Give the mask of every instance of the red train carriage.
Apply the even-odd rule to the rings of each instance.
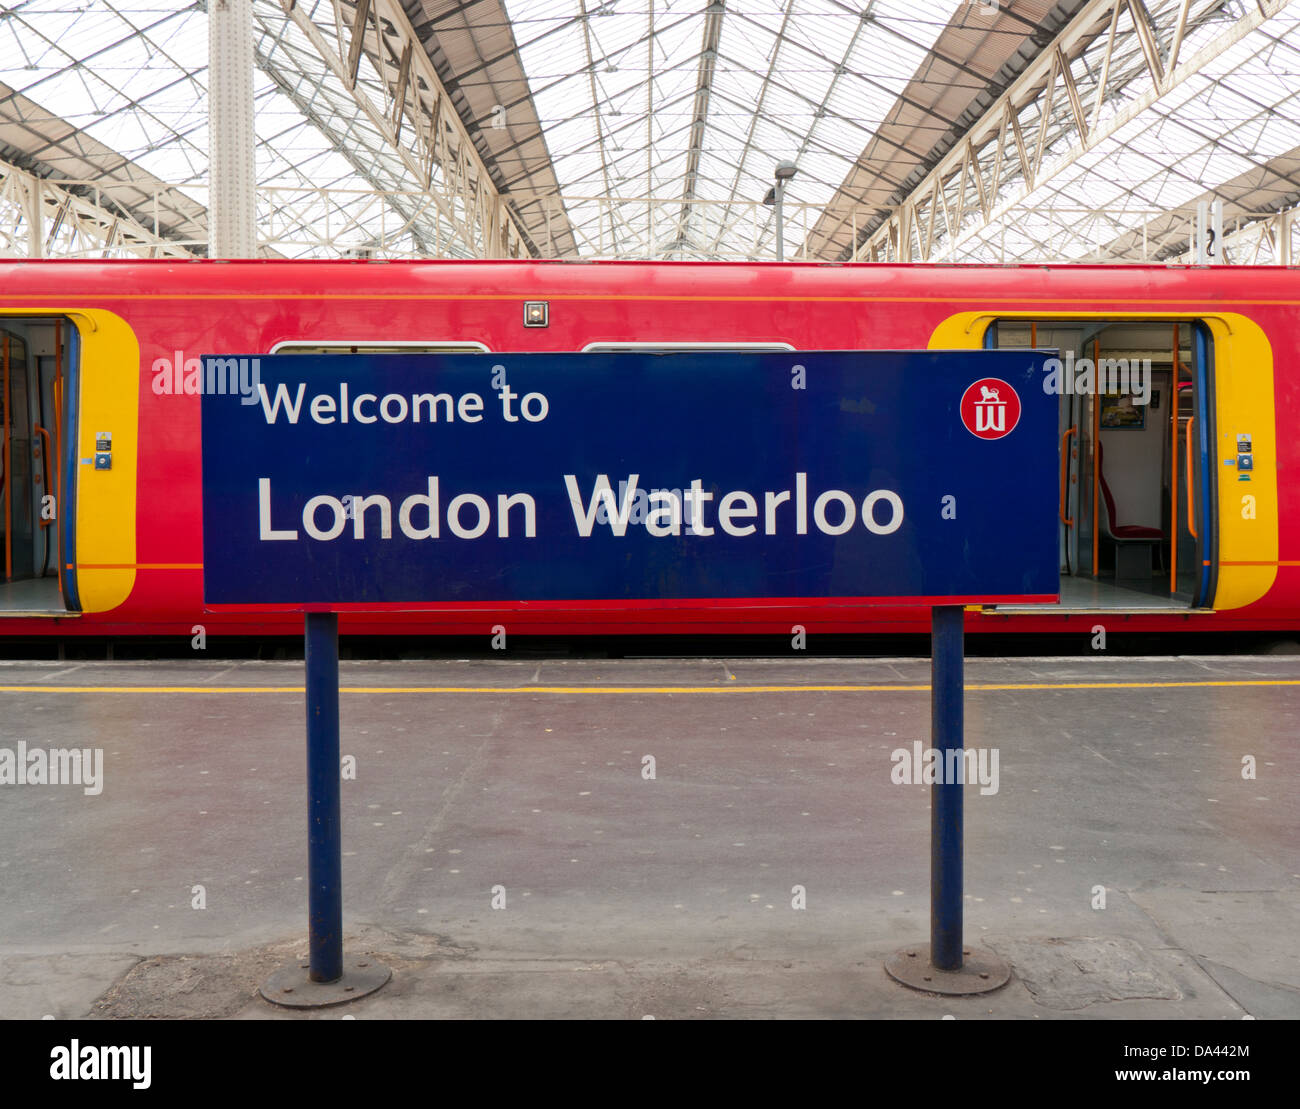
[[[344,350],[579,351],[595,347],[704,345],[828,349],[1025,346],[1061,349],[1060,452],[1042,462],[1060,470],[1061,606],[1044,611],[987,608],[969,615],[969,631],[1077,632],[1105,613],[1130,631],[1283,630],[1300,628],[1300,433],[1300,376],[1293,367],[1300,328],[1300,269],[1242,267],[957,267],[829,265],[455,262],[0,262],[4,583],[0,587],[0,635],[189,635],[197,622],[213,634],[298,634],[299,619],[256,612],[202,614],[199,397],[185,390],[186,373],[203,353]],[[795,623],[815,632],[926,632],[926,612],[835,606],[725,608],[694,602],[611,610],[531,611],[528,606],[453,605],[437,613],[344,617],[343,631],[358,634],[483,634],[500,622],[518,634],[789,633]],[[1006,476],[1009,507],[1015,502],[1015,475]]]

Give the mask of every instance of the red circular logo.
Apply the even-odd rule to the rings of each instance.
[[[1017,426],[1021,413],[1021,402],[1015,390],[1007,382],[994,378],[986,378],[975,382],[964,392],[960,404],[960,415],[965,426],[976,437],[987,440],[999,439],[1010,433]]]

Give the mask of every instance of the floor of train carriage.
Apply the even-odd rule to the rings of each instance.
[[[989,756],[965,791],[965,938],[1012,963],[1013,981],[988,996],[946,999],[912,992],[888,980],[882,961],[928,935],[930,862],[929,790],[914,763],[930,738],[929,662],[920,659],[497,660],[342,664],[341,726],[344,950],[375,955],[395,971],[383,990],[321,1017],[865,1017],[1075,1019],[1300,1018],[1300,962],[1294,948],[1300,902],[1300,745],[1300,657],[967,659],[966,748]],[[162,663],[0,663],[1,748],[76,748],[103,753],[93,785],[6,785],[0,809],[0,1017],[298,1017],[256,996],[268,974],[307,948],[303,663]]]
[[[1093,579],[1063,575],[1060,580],[1060,604],[1006,605],[988,606],[997,612],[1048,615],[1058,611],[1076,613],[1114,611],[1134,614],[1165,613],[1175,610],[1187,611],[1188,601],[1186,596],[1157,594],[1142,588],[1143,583],[1128,582],[1118,583],[1104,579]]]
[[[62,609],[59,584],[56,576],[51,575],[46,577],[26,579],[0,583],[0,610],[13,614],[43,613],[54,611],[67,615]]]

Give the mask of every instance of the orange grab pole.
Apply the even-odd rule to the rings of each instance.
[[[62,520],[62,423],[63,379],[62,374],[63,350],[62,320],[56,319],[54,323],[55,357],[55,371],[53,383],[54,419],[53,461],[54,483],[54,522]],[[62,597],[63,565],[61,546],[61,525],[55,531],[57,574]]]
[[[1170,594],[1176,593],[1178,530],[1178,506],[1177,495],[1178,467],[1177,444],[1178,426],[1180,355],[1179,327],[1174,323],[1173,331],[1171,406],[1171,544],[1170,567]]]
[[[3,482],[5,542],[5,581],[12,580],[11,494],[10,490],[11,470],[11,442],[10,427],[11,423],[10,400],[10,336],[6,333],[2,339],[3,383]]]
[[[55,509],[55,519],[59,518],[61,511],[61,436],[62,414],[61,410],[62,392],[62,361],[63,357],[62,334],[62,321],[56,319],[54,327],[55,347],[55,371],[53,385],[54,413],[54,441]]]
[[[42,473],[37,475],[34,479],[35,484],[43,484],[46,491],[50,489],[49,477],[50,461],[49,461],[51,441],[49,431],[39,424],[35,424],[34,429],[42,439],[44,445],[42,449]],[[42,518],[40,522],[40,528],[47,528],[53,523],[53,519]]]
[[[1186,476],[1185,482],[1187,502],[1187,523],[1189,531],[1194,539],[1199,539],[1195,524],[1193,477],[1194,473],[1192,454],[1192,435],[1195,422],[1195,416],[1191,416],[1185,432]]]
[[[1067,488],[1069,464],[1069,457],[1067,446],[1069,438],[1077,434],[1077,427],[1070,427],[1062,437],[1061,450],[1062,461],[1061,470],[1061,493],[1058,514],[1062,523],[1068,527],[1073,527],[1074,521],[1065,515],[1067,499]]]
[[[1099,451],[1100,441],[1100,383],[1098,379],[1099,355],[1099,340],[1094,339],[1093,361],[1094,365],[1092,416],[1093,445],[1092,458],[1092,508],[1093,512],[1092,533],[1092,575],[1095,579],[1098,575],[1100,511],[1099,507],[1100,489]]]

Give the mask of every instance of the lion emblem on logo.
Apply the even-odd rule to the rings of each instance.
[[[987,386],[981,386],[981,403],[1001,403],[998,390]]]

